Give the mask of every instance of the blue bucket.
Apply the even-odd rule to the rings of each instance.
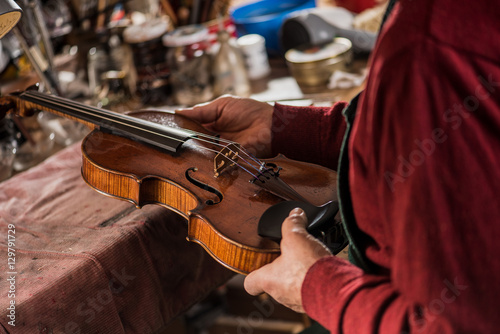
[[[258,34],[264,37],[266,41],[266,49],[270,55],[282,55],[279,39],[279,30],[286,16],[291,13],[296,11],[316,7],[315,0],[261,0],[232,9],[230,14],[236,26],[238,36],[242,36],[248,34]]]

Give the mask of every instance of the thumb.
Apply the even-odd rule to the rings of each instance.
[[[264,285],[268,282],[269,278],[273,276],[272,273],[272,269],[269,265],[265,265],[257,270],[251,272],[245,277],[244,282],[244,287],[247,292],[251,295],[256,296],[260,294],[265,292]]]
[[[282,225],[282,234],[283,238],[285,238],[293,233],[306,233],[307,235],[306,227],[308,223],[307,217],[304,211],[300,208],[295,208],[290,212],[288,217],[284,221]]]
[[[208,103],[199,104],[190,108],[179,109],[175,110],[176,113],[190,118],[204,124],[214,122],[217,118],[219,113],[216,106],[211,105],[209,101]]]

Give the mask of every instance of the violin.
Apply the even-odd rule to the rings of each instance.
[[[82,140],[82,176],[85,182],[99,193],[133,203],[138,209],[148,204],[160,205],[181,215],[188,221],[187,239],[200,245],[221,264],[238,273],[247,274],[274,260],[280,253],[279,241],[282,221],[294,207],[300,206],[305,210],[310,222],[308,231],[321,231],[321,227],[329,224],[338,211],[337,197],[335,187],[337,176],[335,172],[322,166],[291,160],[281,155],[271,159],[258,160],[237,143],[225,140],[204,128],[200,124],[173,112],[145,110],[121,114],[90,106],[60,97],[46,94],[33,90],[0,97],[0,113],[14,113],[20,116],[30,116],[36,111],[45,111],[83,123],[91,127],[91,132]]]

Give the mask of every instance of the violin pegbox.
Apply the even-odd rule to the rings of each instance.
[[[214,177],[218,177],[223,170],[229,167],[233,166],[237,163],[240,153],[240,148],[239,144],[235,143],[231,143],[226,146],[222,148],[214,158]]]

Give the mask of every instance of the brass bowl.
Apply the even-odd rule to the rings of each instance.
[[[285,58],[289,69],[292,75],[300,86],[316,87],[319,86],[326,86],[332,74],[337,70],[346,70],[352,59],[352,44],[349,39],[337,37],[332,42],[319,45],[304,45],[290,50],[285,53]]]

